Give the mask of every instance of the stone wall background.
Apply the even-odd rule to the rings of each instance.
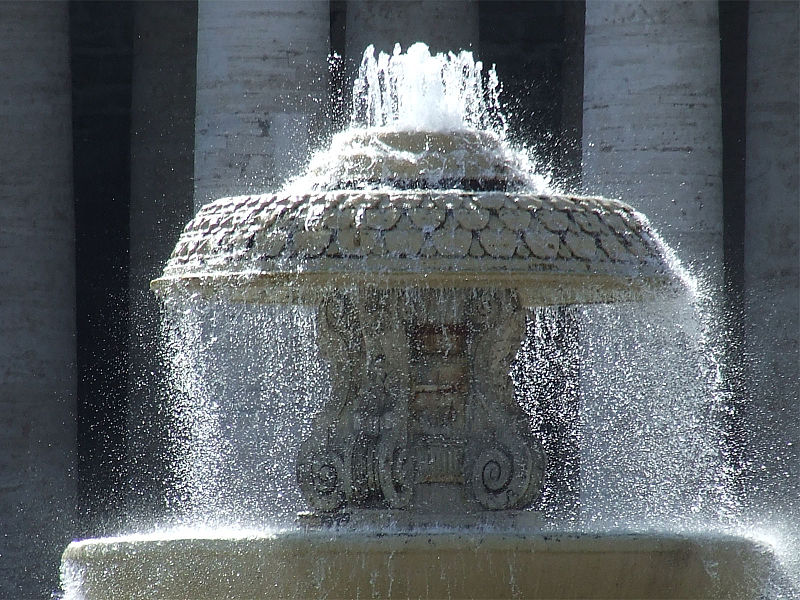
[[[76,394],[77,390],[76,345],[75,225],[73,198],[73,127],[71,115],[69,32],[69,16],[67,3],[0,2],[0,598],[45,598],[56,582],[54,569],[62,547],[76,531]]]
[[[143,286],[159,270],[194,206],[193,187],[210,196],[251,190],[213,187],[243,166],[209,151],[206,130],[236,122],[213,115],[247,114],[247,131],[226,130],[210,144],[230,143],[235,154],[253,156],[269,146],[248,169],[265,171],[247,184],[274,185],[279,178],[273,160],[284,137],[257,124],[264,114],[292,115],[279,100],[233,101],[240,109],[214,107],[221,82],[203,77],[208,52],[197,52],[219,21],[197,22],[205,7],[192,0],[166,3],[78,2],[0,2],[0,270],[0,403],[6,423],[0,432],[0,523],[11,523],[0,545],[0,597],[43,597],[56,586],[59,549],[70,536],[114,532],[133,513],[154,519],[164,511],[171,478],[157,458],[163,449],[155,387],[161,367],[154,351],[157,307]],[[749,446],[780,450],[763,467],[770,476],[758,481],[759,464],[752,464],[748,482],[773,493],[774,505],[798,507],[798,301],[798,70],[797,4],[789,2],[675,4],[659,2],[462,2],[463,15],[433,32],[471,46],[487,64],[494,63],[519,119],[511,125],[551,160],[558,183],[569,189],[583,185],[626,197],[635,189],[653,192],[643,181],[651,172],[642,157],[663,164],[658,205],[641,207],[680,241],[725,284],[725,301],[736,310],[728,323],[728,356],[738,411],[731,420],[732,438],[743,442],[740,460],[746,463]],[[712,100],[694,125],[683,119],[689,112],[660,93],[635,110],[623,105],[621,90],[631,89],[630,76],[615,72],[609,61],[623,53],[630,62],[652,60],[654,42],[667,44],[678,29],[684,37],[702,32],[705,45],[693,47],[702,65],[679,56],[674,64],[646,70],[655,85],[693,75]],[[351,59],[364,42],[365,23],[380,27],[382,44],[410,33],[419,16],[401,3],[315,2],[312,57],[330,48]],[[271,89],[287,64],[296,57],[297,27],[312,4],[297,3],[290,15],[260,14],[269,27],[240,14],[216,33],[215,50],[229,52],[232,41],[264,47],[273,75],[259,74],[259,53],[246,55],[258,86]],[[308,78],[316,103],[341,103],[341,70],[328,88],[326,70],[317,62]],[[637,10],[654,20],[656,35],[598,37],[603,27],[630,26]],[[677,173],[703,170],[702,207],[690,193],[684,207],[672,202],[671,189],[686,189]],[[614,147],[631,150],[623,161],[601,143],[581,170],[586,141],[603,131],[614,135]],[[649,154],[634,147],[647,134],[671,146]],[[681,137],[673,148],[669,138],[677,128],[691,133],[695,151],[687,154]],[[418,9],[439,16],[437,2],[417,2]],[[212,174],[219,179],[205,182],[194,174]]]

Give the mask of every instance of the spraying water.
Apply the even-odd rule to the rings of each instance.
[[[475,61],[470,51],[432,55],[425,43],[415,43],[404,54],[399,44],[395,46],[392,57],[382,51],[376,59],[372,45],[365,50],[353,91],[353,108],[351,118],[351,127],[385,128],[392,131],[427,131],[450,132],[473,130],[484,130],[505,135],[506,123],[499,102],[500,83],[493,67],[484,78],[482,61]]]
[[[506,137],[507,123],[499,101],[500,83],[493,67],[485,74],[482,62],[475,61],[471,52],[431,54],[425,43],[415,43],[404,54],[398,44],[391,56],[382,52],[376,57],[372,45],[365,50],[353,91],[353,105],[349,128],[335,135],[330,145],[313,155],[305,172],[285,185],[284,190],[299,193],[316,189],[455,189],[480,190],[513,189],[544,193],[553,192],[551,174],[541,169],[530,151],[511,143]]]

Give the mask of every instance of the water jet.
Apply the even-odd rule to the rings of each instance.
[[[168,598],[251,598],[324,596],[622,598],[757,597],[769,576],[773,558],[765,546],[736,536],[644,533],[579,534],[547,531],[536,508],[548,459],[515,396],[509,370],[525,335],[526,311],[540,306],[643,301],[671,293],[683,284],[645,218],[623,202],[551,192],[536,175],[527,156],[511,149],[489,115],[493,86],[483,87],[480,65],[467,54],[431,57],[421,44],[391,58],[365,53],[353,114],[364,123],[336,136],[329,151],[313,159],[306,174],[278,193],[220,199],[205,206],[185,228],[162,275],[151,287],[163,297],[211,298],[250,305],[304,305],[316,312],[318,351],[330,367],[330,383],[296,456],[296,483],[308,508],[289,530],[137,536],[75,542],[63,554],[65,590],[77,597]]]

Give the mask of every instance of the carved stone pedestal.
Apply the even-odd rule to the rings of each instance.
[[[302,494],[314,510],[325,515],[380,507],[436,514],[468,514],[480,510],[524,509],[540,496],[546,458],[537,439],[529,432],[524,413],[515,402],[508,370],[525,334],[525,314],[515,291],[502,289],[437,289],[405,290],[362,288],[334,292],[319,305],[321,353],[330,361],[332,394],[316,420],[312,434],[301,448],[296,469]]]

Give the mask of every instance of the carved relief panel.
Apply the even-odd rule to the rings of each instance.
[[[515,294],[509,290],[467,290],[435,291],[362,290],[332,295],[320,305],[320,348],[331,365],[332,396],[317,417],[313,434],[302,446],[296,467],[301,491],[314,510],[324,513],[382,507],[422,511],[467,511],[480,508],[493,510],[526,508],[540,493],[545,457],[538,442],[526,429],[522,412],[514,402],[509,369],[524,334],[525,318]]]

